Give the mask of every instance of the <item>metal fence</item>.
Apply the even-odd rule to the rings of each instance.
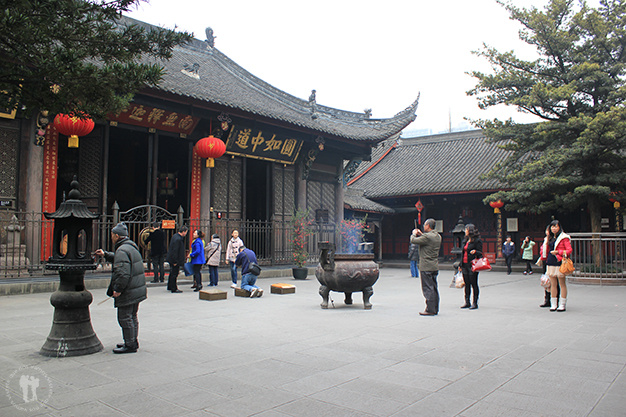
[[[184,218],[181,210],[175,214],[155,206],[141,206],[125,212],[118,211],[114,206],[112,214],[102,215],[93,222],[92,237],[92,250],[99,248],[112,251],[113,247],[110,237],[111,229],[120,221],[126,222],[129,232],[129,237],[139,244],[142,237],[153,224],[165,220],[173,220],[177,226],[183,224],[189,227],[191,232],[196,229],[202,230],[206,235],[205,242],[209,242],[213,233],[219,234],[222,244],[221,262],[225,262],[225,250],[233,230],[238,230],[245,245],[256,253],[260,264],[265,265],[293,265],[291,237],[292,227],[289,222],[269,221],[255,221],[227,219],[194,219]],[[0,213],[0,278],[11,278],[29,276],[38,276],[49,273],[55,275],[57,271],[46,271],[47,258],[52,255],[52,241],[54,222],[46,219],[42,212],[32,212],[6,211]],[[335,225],[331,223],[322,223],[315,225],[315,233],[308,237],[309,262],[317,262],[319,255],[318,242],[323,241],[335,242]],[[140,244],[142,255],[150,270],[150,250]],[[166,245],[177,230],[166,229]],[[105,263],[100,257],[96,262]],[[101,267],[93,272],[103,271]]]
[[[575,276],[588,276],[598,278],[626,278],[626,233],[570,233],[573,252],[572,253],[572,259],[576,268]]]

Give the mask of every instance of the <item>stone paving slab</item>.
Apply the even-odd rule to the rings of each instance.
[[[101,353],[71,358],[45,358],[38,353],[50,330],[53,312],[48,293],[0,296],[0,382],[5,390],[0,397],[0,416],[259,416],[268,417],[373,416],[586,416],[626,416],[626,287],[569,286],[567,313],[555,313],[538,307],[544,298],[537,277],[493,271],[480,274],[481,293],[478,310],[461,310],[463,291],[448,287],[453,272],[443,270],[440,275],[441,311],[437,317],[422,317],[417,314],[425,308],[418,279],[411,278],[407,269],[383,268],[371,299],[373,310],[364,310],[360,294],[355,294],[353,306],[345,306],[342,294],[332,293],[328,311],[320,309],[319,283],[313,278],[297,282],[298,292],[285,296],[269,292],[272,284],[286,281],[284,276],[260,278],[257,282],[266,292],[262,298],[231,297],[218,303],[206,303],[186,285],[181,284],[182,294],[174,294],[154,285],[139,310],[141,348],[136,354],[114,355],[111,350],[122,339],[112,301],[96,305],[107,297],[103,288],[91,289],[95,300],[90,309],[93,327],[105,348]],[[24,404],[16,377],[36,374],[51,381],[47,403],[27,403],[37,409],[23,412]],[[228,281],[217,287],[229,291]]]

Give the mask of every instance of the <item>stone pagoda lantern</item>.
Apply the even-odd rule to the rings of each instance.
[[[103,347],[95,333],[91,324],[89,306],[93,300],[92,294],[84,288],[84,275],[86,270],[95,270],[97,266],[92,257],[92,223],[98,216],[88,210],[87,206],[80,200],[79,185],[74,175],[68,200],[64,201],[55,213],[43,213],[47,219],[54,219],[53,254],[48,260],[46,268],[59,271],[60,283],[58,290],[51,295],[50,302],[55,308],[52,328],[40,352],[43,356],[61,357],[86,355],[101,351]]]

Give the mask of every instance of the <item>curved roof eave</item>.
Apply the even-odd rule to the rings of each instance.
[[[164,75],[159,85],[151,89],[243,111],[255,115],[279,121],[325,134],[358,141],[380,141],[400,132],[416,118],[416,111],[419,101],[419,96],[407,107],[390,118],[380,119],[372,119],[364,113],[351,112],[317,104],[314,100],[307,101],[286,93],[255,76],[237,64],[217,49],[198,39],[194,39],[188,44],[175,47],[171,59],[167,60],[144,59],[144,62],[158,63],[164,67]],[[124,16],[121,20],[122,24],[137,24],[150,28],[148,24]]]

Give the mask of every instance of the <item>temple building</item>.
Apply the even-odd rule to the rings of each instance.
[[[386,214],[381,217],[380,254],[381,259],[407,259],[410,231],[429,217],[436,220],[438,231],[443,235],[440,259],[452,259],[457,256],[453,251],[455,244],[452,232],[459,221],[463,224],[473,223],[481,233],[484,252],[495,258],[506,235],[511,235],[519,250],[521,241],[527,236],[539,244],[535,245],[535,255],[543,239],[546,226],[554,217],[560,220],[565,230],[586,232],[591,231],[588,214],[584,208],[568,212],[546,212],[540,214],[509,212],[502,208],[499,213],[482,201],[486,196],[504,188],[497,180],[485,180],[480,177],[508,156],[508,152],[489,142],[481,130],[467,131],[400,139],[394,138],[381,142],[373,151],[371,161],[361,163],[352,175],[346,196],[357,192],[362,200],[369,200],[379,205],[378,210],[370,203],[370,210]],[[608,231],[617,230],[614,212],[608,200],[603,210],[603,223]],[[367,210],[363,209],[356,216],[363,217]],[[516,256],[521,257],[518,249]]]
[[[206,41],[195,39],[189,44],[176,47],[170,60],[162,61],[166,73],[158,87],[144,89],[137,93],[128,109],[105,120],[99,120],[91,133],[79,139],[78,147],[68,147],[68,138],[56,131],[50,119],[55,115],[38,114],[27,120],[18,112],[0,114],[0,201],[3,217],[22,212],[54,212],[70,190],[70,181],[77,175],[82,199],[91,211],[100,215],[100,232],[93,235],[103,243],[108,240],[107,226],[120,219],[129,221],[134,239],[152,222],[171,215],[186,224],[219,233],[224,243],[233,229],[243,229],[245,242],[260,254],[259,258],[270,263],[288,263],[288,243],[285,236],[290,218],[296,208],[308,208],[317,223],[340,221],[344,216],[344,192],[347,180],[346,168],[370,159],[371,151],[379,142],[398,137],[402,129],[415,119],[418,99],[390,118],[374,119],[369,111],[358,113],[333,108],[317,103],[314,90],[306,101],[276,88],[251,74],[214,47],[211,30]],[[209,168],[193,149],[196,142],[210,134],[226,144],[226,152]],[[32,265],[40,262],[49,252],[44,225],[41,230],[29,234],[27,255]],[[147,25],[124,16],[120,23]],[[38,134],[43,126],[46,135]]]

